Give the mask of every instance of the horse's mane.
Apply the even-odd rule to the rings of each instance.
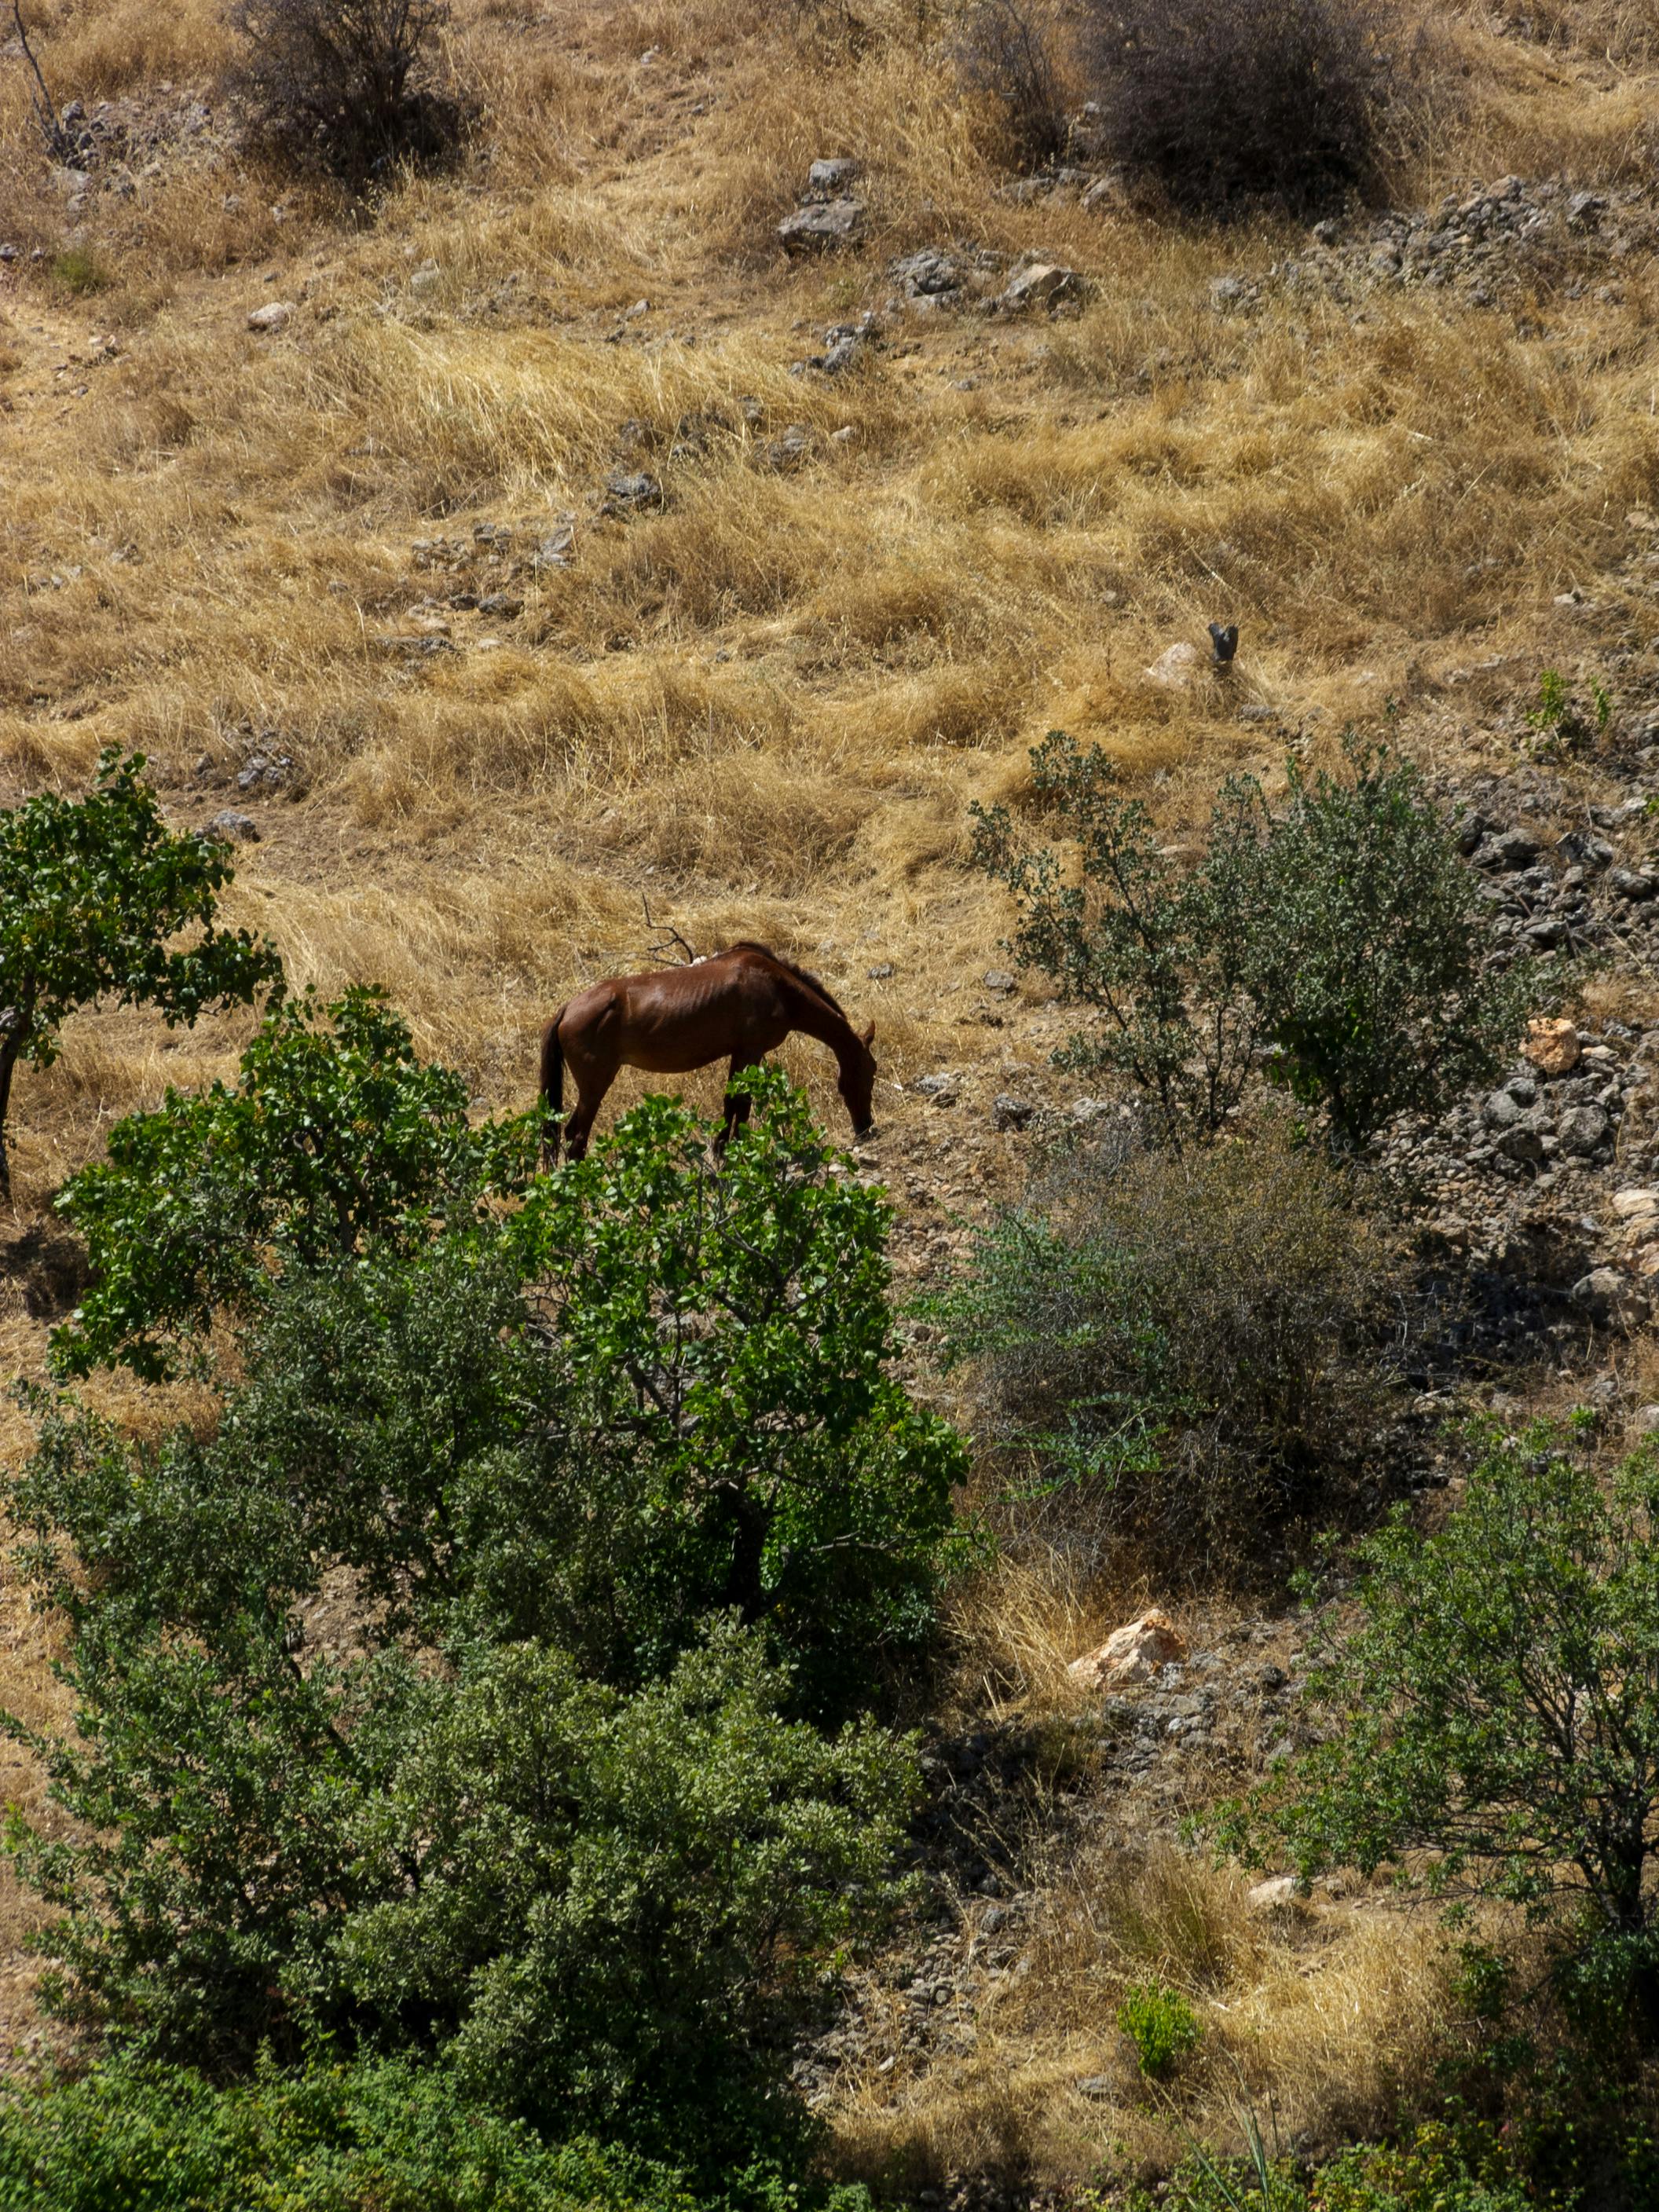
[[[850,1022],[850,1018],[834,994],[818,976],[795,963],[776,953],[772,948],[753,940],[737,940],[726,949],[729,951],[745,951],[761,955],[809,988],[844,1020]]]

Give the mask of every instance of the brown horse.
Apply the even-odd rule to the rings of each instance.
[[[622,1066],[628,1065],[655,1073],[682,1073],[726,1057],[730,1078],[760,1061],[796,1030],[817,1038],[834,1052],[839,1066],[838,1090],[851,1118],[855,1139],[872,1130],[873,1023],[860,1036],[823,981],[758,944],[741,940],[722,952],[687,965],[599,982],[575,995],[550,1022],[543,1036],[541,1066],[544,1156],[550,1164],[558,1157],[566,1064],[575,1077],[579,1100],[562,1130],[569,1158],[582,1158],[597,1112]],[[728,1096],[720,1145],[748,1117],[749,1100]]]

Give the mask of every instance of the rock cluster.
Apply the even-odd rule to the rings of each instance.
[[[776,235],[787,252],[793,256],[830,251],[860,242],[865,232],[866,204],[850,190],[859,174],[859,163],[846,158],[817,159],[810,167],[807,185],[795,210],[779,223]]]

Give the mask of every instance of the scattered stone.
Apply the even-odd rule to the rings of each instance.
[[[1292,1875],[1287,1874],[1266,1880],[1252,1887],[1246,1893],[1246,1907],[1254,1911],[1266,1911],[1281,1908],[1294,1903],[1297,1893],[1297,1878]]]
[[[252,817],[234,810],[224,810],[214,817],[208,826],[210,833],[220,838],[232,842],[259,842],[261,833]]]
[[[235,780],[238,789],[245,793],[263,789],[279,788],[289,780],[293,768],[292,758],[286,755],[271,755],[257,750],[249,756]]]
[[[1016,271],[1001,296],[1002,304],[1007,309],[1017,312],[1033,307],[1052,308],[1063,301],[1081,299],[1087,287],[1079,273],[1063,264],[1037,262]]]
[[[1613,1200],[1613,1209],[1617,1218],[1628,1222],[1638,1222],[1659,1216],[1659,1188],[1628,1188],[1615,1193]]]
[[[280,332],[287,326],[296,311],[295,303],[285,301],[271,301],[252,310],[247,314],[246,322],[248,329],[257,333],[270,335]]]
[[[942,1072],[924,1076],[918,1079],[917,1089],[937,1105],[948,1106],[957,1103],[961,1095],[960,1078],[952,1072]]]
[[[1568,1074],[1578,1062],[1582,1045],[1574,1023],[1564,1018],[1534,1018],[1529,1022],[1524,1052],[1527,1058],[1547,1077],[1558,1077]]]
[[[1033,1104],[1010,1093],[999,1093],[993,1103],[993,1125],[1000,1131],[1022,1131],[1030,1126],[1035,1112]]]
[[[901,286],[908,297],[942,300],[962,291],[966,278],[962,264],[949,253],[939,248],[922,248],[893,260],[889,265],[889,275]]]
[[[895,973],[894,963],[890,962],[881,962],[871,965],[866,971],[868,980],[883,981],[891,978]]]
[[[1607,1326],[1623,1328],[1637,1327],[1648,1313],[1648,1299],[1643,1291],[1619,1270],[1606,1267],[1594,1269],[1574,1284],[1571,1294],[1573,1302],[1592,1319]]]
[[[610,499],[624,507],[635,510],[654,506],[660,507],[664,501],[660,482],[647,471],[617,473],[606,478],[606,489]]]
[[[1164,688],[1181,689],[1189,683],[1200,658],[1197,647],[1189,641],[1182,641],[1171,645],[1144,672],[1146,679]]]
[[[1574,195],[1568,202],[1565,215],[1569,228],[1580,232],[1594,230],[1598,227],[1602,216],[1607,212],[1608,203],[1605,197],[1589,191],[1583,191]]]
[[[827,251],[858,243],[862,237],[866,211],[863,203],[850,198],[799,206],[781,222],[776,234],[786,252],[792,255]]]
[[[810,451],[811,434],[805,425],[793,423],[787,426],[780,436],[765,443],[762,448],[762,459],[768,466],[779,471],[788,470],[798,465]]]
[[[1609,885],[1617,896],[1632,903],[1644,902],[1659,895],[1659,879],[1644,871],[1614,868],[1608,876]]]
[[[845,157],[816,159],[811,165],[808,174],[808,196],[832,199],[843,196],[861,172],[861,164],[855,159]]]
[[[1529,866],[1537,858],[1540,848],[1538,841],[1522,830],[1498,831],[1483,840],[1474,854],[1475,865],[1486,869],[1515,871]]]
[[[1016,978],[1009,972],[994,969],[984,972],[981,981],[985,988],[998,994],[1008,994],[1015,988]]]
[[[1632,1417],[1631,1425],[1638,1435],[1648,1436],[1659,1434],[1659,1405],[1649,1404],[1638,1408]]]
[[[1163,1610],[1153,1607],[1137,1620],[1114,1631],[1103,1645],[1072,1662],[1066,1670],[1072,1680],[1095,1687],[1151,1681],[1163,1667],[1185,1659],[1188,1650],[1187,1641]]]
[[[422,295],[434,293],[441,285],[441,271],[436,261],[428,261],[415,270],[409,278],[409,289],[415,294]]]
[[[1607,1115],[1599,1104],[1589,1103],[1572,1108],[1562,1115],[1556,1129],[1562,1152],[1573,1157],[1588,1157],[1598,1150],[1607,1139],[1610,1127]]]

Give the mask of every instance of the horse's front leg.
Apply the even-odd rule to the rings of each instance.
[[[738,1074],[750,1067],[762,1065],[760,1059],[742,1057],[734,1054],[729,1065],[722,1127],[714,1142],[716,1157],[722,1156],[735,1129],[747,1124],[750,1118],[752,1101],[745,1095],[733,1095],[731,1086]]]

